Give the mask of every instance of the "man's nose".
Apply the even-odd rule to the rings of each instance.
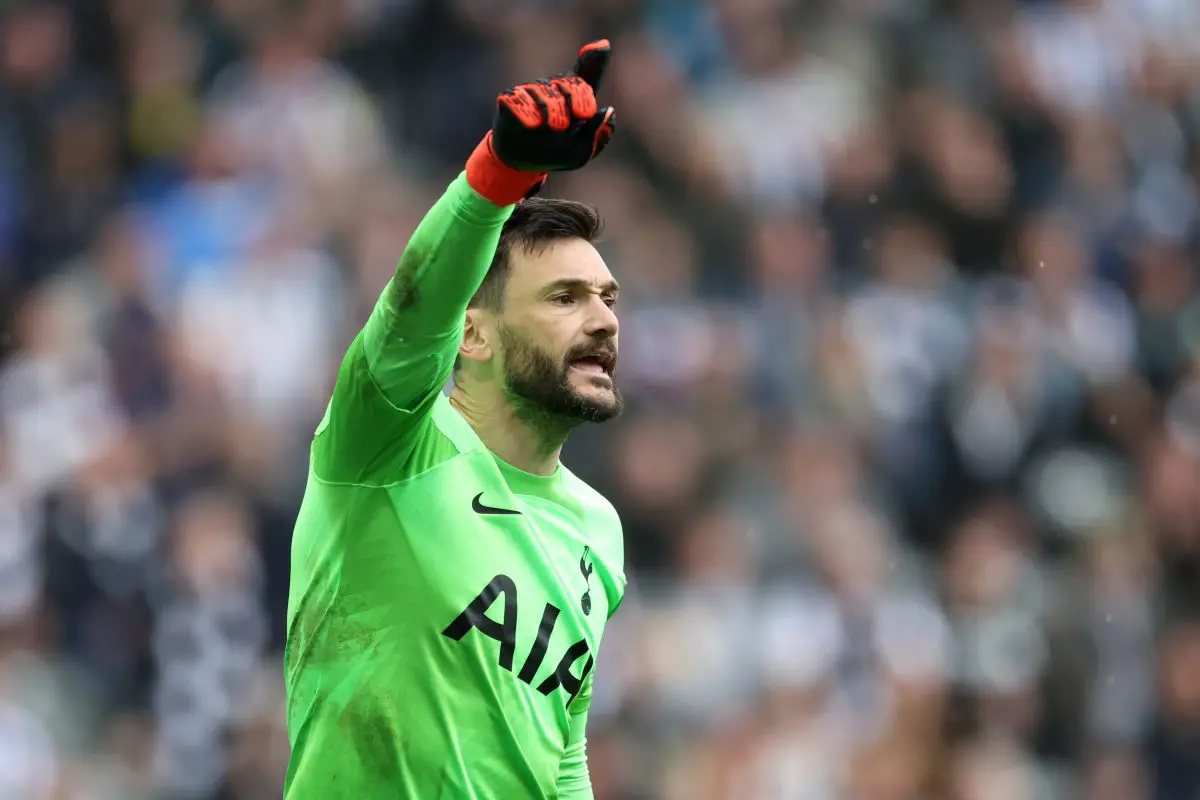
[[[590,336],[605,338],[615,337],[619,328],[619,324],[616,314],[604,299],[598,297],[593,299],[589,311],[585,332]]]

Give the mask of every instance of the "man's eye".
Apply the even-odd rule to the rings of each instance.
[[[570,305],[574,299],[572,295],[565,293],[553,297],[551,301],[558,305]]]
[[[605,304],[610,308],[614,308],[617,303],[616,297],[610,296],[606,296],[604,299]]]

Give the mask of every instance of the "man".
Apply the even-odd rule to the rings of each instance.
[[[532,198],[550,172],[577,169],[600,153],[613,133],[613,109],[597,107],[595,95],[610,53],[607,40],[585,46],[572,74],[519,86],[499,96],[494,124],[460,174],[419,225],[369,319],[344,358],[328,409],[314,436],[307,489],[295,530],[286,665],[288,721],[293,750],[284,793],[291,800],[591,798],[584,737],[595,658],[606,622],[621,601],[625,584],[620,523],[612,505],[559,463],[560,449],[573,426],[615,418],[623,404],[612,378],[617,356],[616,283],[592,243],[600,224],[593,211],[577,203]],[[454,371],[455,386],[448,398],[441,390]]]

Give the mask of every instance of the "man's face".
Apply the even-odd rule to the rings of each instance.
[[[504,386],[509,395],[542,411],[580,421],[603,422],[618,416],[624,403],[613,379],[618,353],[618,323],[614,310],[617,294],[617,285],[597,250],[584,240],[565,240],[551,244],[535,253],[514,250],[502,311],[495,320]]]

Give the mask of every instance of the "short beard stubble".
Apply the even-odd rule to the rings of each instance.
[[[571,386],[569,378],[570,363],[576,358],[600,347],[599,343],[572,349],[559,361],[518,333],[507,327],[500,327],[499,334],[505,355],[504,386],[509,397],[514,400],[518,415],[536,423],[562,426],[568,428],[584,422],[602,423],[615,418],[622,412],[624,402],[621,394],[614,384],[612,398],[608,402],[592,400],[582,395]]]

